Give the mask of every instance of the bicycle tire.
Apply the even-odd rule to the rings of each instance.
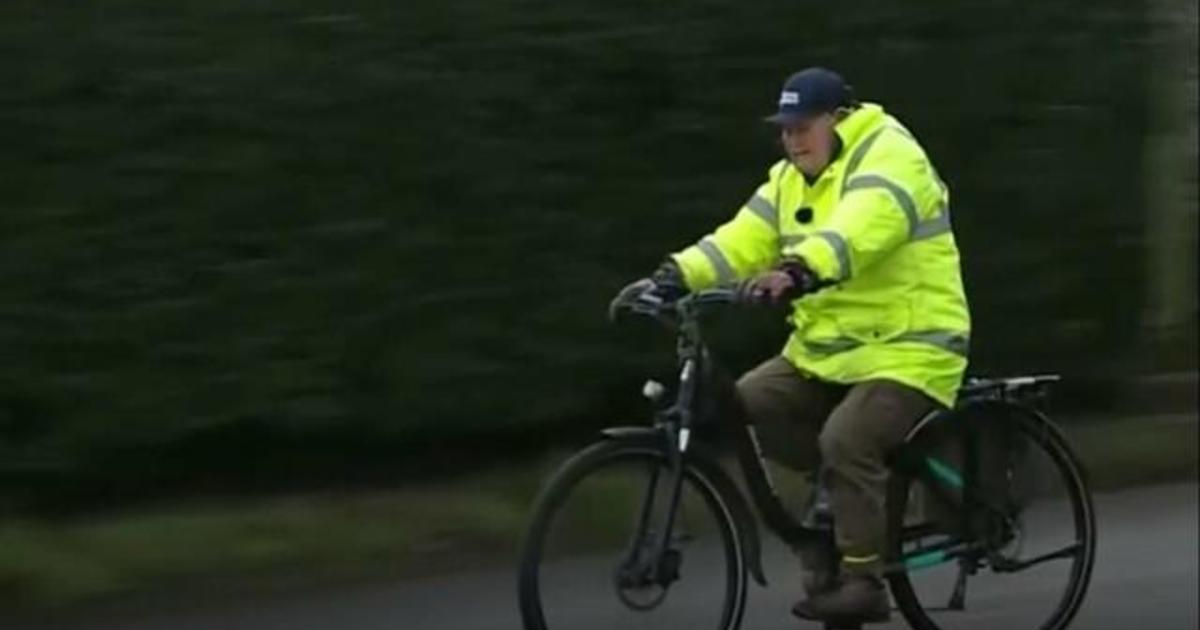
[[[1069,495],[1076,537],[1082,544],[1080,557],[1071,567],[1069,582],[1053,613],[1035,630],[1064,630],[1072,621],[1082,604],[1088,588],[1095,559],[1096,545],[1095,511],[1085,471],[1060,429],[1040,413],[1023,407],[1005,404],[1009,419],[1014,417],[1019,431],[1047,453],[1059,472]],[[886,576],[897,607],[913,630],[944,630],[929,614],[919,598],[907,572],[892,572]],[[894,470],[889,483],[887,514],[888,518],[888,552],[892,561],[901,558],[903,521],[913,477]],[[972,418],[966,417],[955,420],[969,422]]]
[[[571,492],[586,478],[616,461],[643,459],[658,465],[668,461],[667,453],[662,447],[647,440],[633,439],[618,439],[598,442],[580,451],[557,469],[546,482],[535,501],[532,518],[521,550],[518,580],[518,597],[523,626],[527,630],[571,630],[547,627],[540,590],[539,571],[545,538],[557,511],[567,500]],[[717,630],[738,630],[744,614],[748,586],[746,557],[737,523],[726,500],[699,463],[684,461],[684,481],[700,495],[717,523],[726,561],[726,586],[725,601]]]

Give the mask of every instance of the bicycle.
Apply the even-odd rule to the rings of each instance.
[[[702,556],[691,575],[715,595],[688,600],[680,610],[699,618],[693,608],[715,608],[718,630],[737,630],[743,621],[749,576],[766,587],[758,523],[742,492],[721,466],[711,435],[715,428],[728,428],[749,496],[768,529],[795,551],[828,542],[831,518],[818,485],[799,518],[786,508],[770,476],[753,424],[746,420],[731,379],[714,361],[701,336],[700,316],[712,308],[737,302],[735,291],[719,289],[693,293],[670,304],[642,297],[624,306],[626,311],[655,318],[675,330],[679,375],[673,402],[668,403],[663,385],[650,380],[642,392],[658,406],[652,426],[618,426],[603,430],[600,440],[576,453],[550,476],[537,498],[520,557],[517,594],[526,630],[572,630],[596,622],[596,627],[631,626],[638,616],[662,608],[671,590],[684,576],[685,553]],[[934,411],[916,423],[901,446],[888,455],[889,480],[886,497],[887,545],[883,574],[897,609],[915,630],[946,630],[966,603],[967,581],[986,567],[994,576],[1008,576],[1062,561],[1069,565],[1065,584],[1050,613],[1029,627],[1064,630],[1082,605],[1097,550],[1095,516],[1084,470],[1062,433],[1039,408],[1057,375],[967,379],[954,409]],[[1046,512],[1038,501],[1052,477],[1062,482],[1069,519],[1055,518],[1050,523],[1068,523],[1073,541],[1030,556],[1022,552],[1033,517]],[[554,596],[552,589],[578,589],[583,574],[616,597],[602,605],[582,608],[571,591]],[[561,559],[550,553],[549,539],[558,540],[556,525],[583,524],[584,535],[566,536],[568,552]],[[708,519],[717,544],[697,546],[696,514]],[[936,566],[954,570],[952,583],[919,577]],[[578,499],[586,504],[585,516],[571,521],[565,508]],[[917,504],[942,508],[942,519],[915,514]],[[633,466],[630,480],[606,477],[625,464]],[[933,606],[936,591],[951,590],[945,607]],[[581,490],[590,480],[607,479],[591,496]],[[683,625],[657,622],[649,627],[712,627],[691,621]],[[619,499],[630,504],[632,514],[614,517]],[[599,553],[606,544],[618,553],[613,560]],[[1049,457],[1039,468],[1031,457],[1038,452]],[[630,621],[615,621],[616,614],[634,613]],[[1044,504],[1064,508],[1063,498]],[[569,623],[565,619],[577,612],[582,620]]]

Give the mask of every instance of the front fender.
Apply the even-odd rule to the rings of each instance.
[[[694,442],[689,446],[685,461],[687,465],[694,466],[713,484],[714,488],[728,506],[744,549],[748,568],[755,581],[762,586],[766,586],[767,582],[762,566],[762,550],[757,521],[749,507],[743,494],[711,453],[701,444]],[[662,429],[642,426],[624,426],[608,428],[602,431],[603,437],[610,440],[629,441],[660,448],[667,448],[666,435]]]
[[[664,440],[665,434],[663,430],[658,428],[645,426],[619,426],[606,428],[601,431],[602,436],[611,440],[646,440],[658,442],[659,445],[666,445]]]

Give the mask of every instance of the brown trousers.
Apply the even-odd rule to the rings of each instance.
[[[885,453],[899,444],[918,420],[940,405],[916,389],[891,381],[876,380],[847,385],[832,384],[800,371],[782,357],[774,357],[741,376],[737,388],[757,432],[764,454],[771,460],[797,470],[814,470],[820,461],[825,463],[825,482],[829,490],[837,546],[842,556],[842,570],[854,573],[877,573],[881,567],[886,525],[884,507],[888,474],[884,462]]]

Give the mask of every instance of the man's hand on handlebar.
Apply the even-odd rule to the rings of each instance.
[[[682,274],[677,265],[669,258],[649,277],[637,280],[624,287],[611,302],[609,308],[609,318],[615,320],[622,309],[639,310],[639,305],[648,309],[653,309],[664,304],[671,303],[688,293]]]
[[[739,284],[738,289],[739,301],[752,304],[777,304],[783,301],[793,293],[795,286],[793,279],[785,271],[774,269],[762,273]]]
[[[776,304],[789,302],[823,287],[829,283],[821,282],[802,259],[790,258],[784,260],[779,266],[741,283],[738,288],[739,298],[741,302],[756,304]]]
[[[762,273],[729,289],[702,291],[691,296],[701,304],[721,303],[776,304],[788,302],[835,283],[820,280],[800,258],[790,258],[785,260],[776,268]],[[689,293],[678,267],[669,259],[650,277],[640,279],[624,287],[609,305],[609,318],[615,320],[622,311],[638,312],[645,314],[661,314],[665,307],[673,306]]]

